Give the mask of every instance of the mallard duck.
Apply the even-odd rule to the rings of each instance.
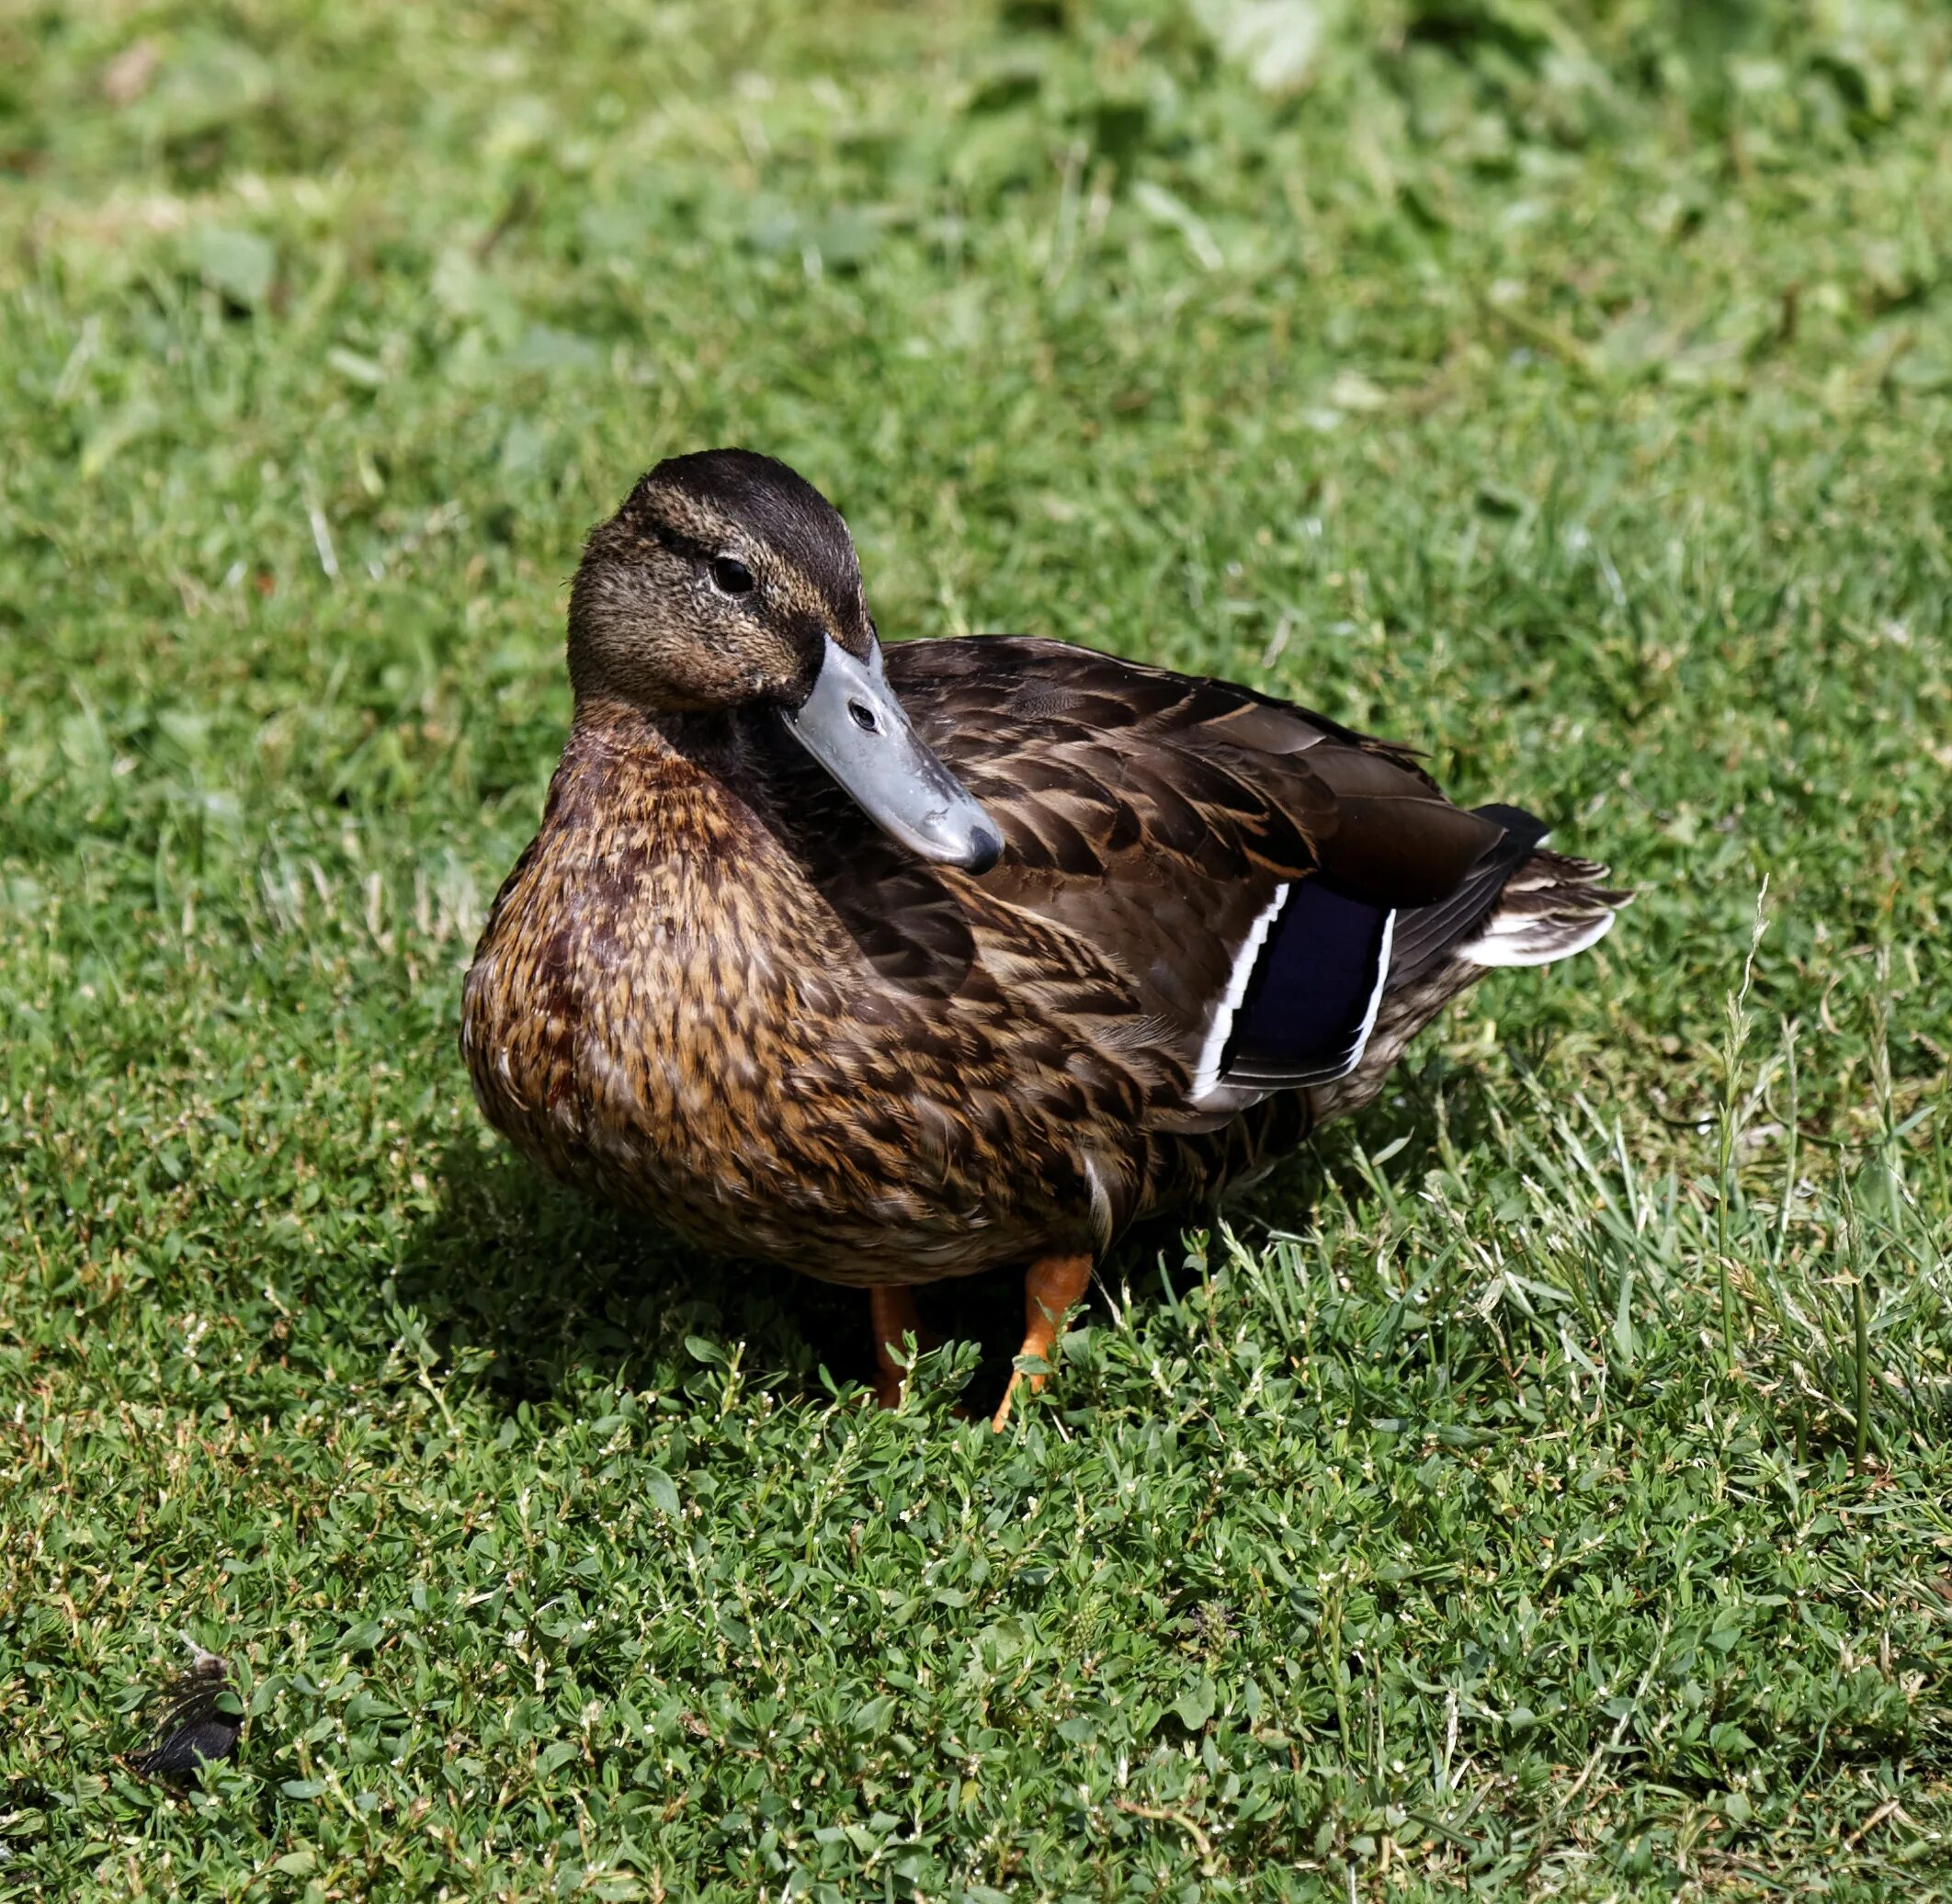
[[[882,645],[842,516],[793,470],[759,453],[721,448],[661,462],[589,538],[571,592],[567,643],[574,716],[537,833],[498,892],[465,984],[460,1046],[487,1120],[548,1173],[725,1254],[763,1258],[868,1292],[883,1400],[899,1399],[904,1339],[924,1340],[913,1291],[935,1280],[1022,1265],[1026,1360],[1040,1361],[1106,1250],[1135,1220],[1206,1206],[1327,1119],[1368,1103],[1414,1033],[1490,968],[1544,964],[1592,946],[1629,895],[1603,887],[1603,867],[1545,850],[1543,823],[1515,806],[1453,806],[1409,752],[1247,687],[1150,667],[1053,640],[993,635]]]

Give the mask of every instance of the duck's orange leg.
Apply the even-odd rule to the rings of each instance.
[[[899,1406],[906,1384],[907,1373],[895,1359],[891,1351],[903,1348],[903,1335],[913,1335],[918,1353],[936,1345],[936,1338],[924,1326],[915,1303],[913,1287],[906,1286],[880,1286],[869,1289],[870,1318],[875,1338],[877,1365],[876,1395],[881,1405],[890,1409]]]
[[[1047,1257],[1033,1264],[1026,1275],[1026,1332],[1019,1355],[1048,1360],[1065,1314],[1082,1299],[1089,1284],[1093,1264],[1089,1254]],[[1009,1421],[1014,1395],[1023,1374],[1013,1370],[1006,1391],[993,1418],[993,1428],[1000,1432]],[[1033,1389],[1041,1389],[1045,1377],[1032,1374],[1029,1378]]]

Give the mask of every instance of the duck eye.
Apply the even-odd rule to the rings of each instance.
[[[744,595],[755,587],[755,576],[743,562],[730,556],[721,556],[711,560],[709,572],[713,584],[721,592],[729,595]]]

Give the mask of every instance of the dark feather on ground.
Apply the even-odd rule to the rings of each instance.
[[[192,1662],[188,1670],[164,1688],[156,1703],[157,1716],[152,1746],[130,1759],[131,1767],[142,1776],[179,1784],[195,1784],[203,1763],[233,1756],[241,1735],[243,1714],[226,1660],[192,1645]]]

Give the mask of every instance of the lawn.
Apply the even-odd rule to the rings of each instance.
[[[931,1898],[1952,1896],[1952,16],[1927,0],[1178,0],[940,6],[19,0],[0,23],[0,1898]],[[580,537],[659,456],[731,440],[785,456],[847,512],[885,633],[1029,629],[1241,679],[1419,744],[1460,799],[1521,800],[1641,894],[1603,947],[1562,969],[1496,973],[1415,1047],[1397,1091],[1316,1141],[1217,1230],[1152,1240],[1108,1267],[1049,1388],[999,1437],[952,1412],[979,1349],[937,1351],[898,1414],[872,1408],[861,1299],[689,1252],[545,1185],[481,1124],[456,1048],[459,982],[487,900],[532,829],[568,713],[561,625]],[[231,1660],[246,1718],[238,1755],[185,1792],[135,1775],[147,1695],[186,1662],[185,1637]],[[975,1286],[954,1319],[993,1339],[1014,1295]]]

